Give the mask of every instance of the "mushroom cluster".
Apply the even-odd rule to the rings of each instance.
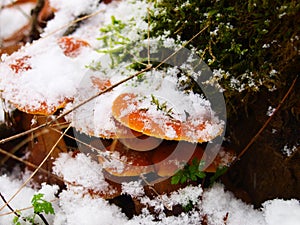
[[[99,43],[95,45],[95,38],[93,32],[87,33],[80,29],[70,36],[53,35],[42,38],[9,56],[3,56],[0,68],[0,83],[1,97],[20,110],[30,114],[36,114],[46,116],[52,115],[60,109],[72,112],[65,117],[75,130],[100,139],[100,144],[94,147],[97,151],[97,160],[102,166],[106,179],[119,183],[137,178],[142,179],[147,184],[155,184],[172,176],[195,158],[199,161],[205,156],[204,148],[199,143],[209,142],[221,134],[224,128],[224,121],[218,118],[205,94],[196,93],[189,86],[190,80],[194,78],[194,84],[201,73],[194,72],[191,58],[189,57],[175,65],[168,64],[165,59],[157,59],[157,55],[165,55],[160,50],[159,44],[165,49],[170,46],[155,38],[141,39],[140,30],[133,31],[130,26],[123,26],[121,22],[112,17],[114,28],[108,23],[104,37],[98,38]],[[90,26],[90,31],[99,27],[98,21],[100,17],[93,17],[84,26]],[[106,16],[118,13],[117,4],[106,10]],[[120,32],[115,36],[121,40],[112,40],[108,35],[113,32]],[[182,47],[173,40],[171,47],[178,50]],[[143,28],[148,26],[145,20],[141,18],[139,22]],[[143,6],[136,7],[146,15],[147,7]],[[103,144],[103,139],[110,139],[109,144]],[[151,51],[145,58],[144,52]],[[124,34],[130,34],[131,41]],[[133,21],[128,14],[128,21]],[[105,45],[111,40],[110,46]],[[206,170],[213,170],[211,166]],[[149,68],[144,71],[140,68]]]
[[[97,150],[98,160],[103,166],[106,178],[117,183],[139,179],[143,179],[144,184],[153,184],[168,179],[185,166],[192,163],[193,159],[201,160],[205,159],[204,147],[201,143],[209,142],[222,133],[224,122],[218,118],[212,109],[209,101],[202,95],[189,91],[182,91],[178,76],[181,70],[176,68],[168,67],[148,71],[131,80],[116,87],[77,109],[68,118],[76,130],[92,136],[111,140],[111,145],[100,144],[92,147]],[[135,73],[140,71],[130,71],[126,68],[118,68],[118,72],[107,74],[97,71],[89,71],[82,82],[78,97],[74,101],[79,103],[101,91],[127,77],[121,74]],[[214,161],[212,166],[207,165],[206,171],[214,172],[220,164]]]

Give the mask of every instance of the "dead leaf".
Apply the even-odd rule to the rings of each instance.
[[[61,135],[58,132],[54,131],[49,128],[43,128],[31,134],[29,137],[28,149],[29,155],[27,160],[35,165],[39,165],[44,159],[51,150]],[[60,152],[67,152],[67,148],[65,143],[62,139],[55,148],[51,155],[47,160],[42,166],[43,169],[49,171],[49,175],[44,174],[46,173],[39,172],[33,177],[34,181],[40,184],[43,182],[46,182],[50,184],[57,184],[62,185],[61,181],[58,181],[55,177],[51,176],[53,164],[54,160],[58,157]],[[23,126],[26,131],[34,126],[31,126],[33,120],[36,120],[35,127],[45,123],[47,121],[47,117],[43,116],[38,116],[34,119],[32,115],[27,114],[23,113]],[[28,167],[29,170],[33,171],[35,168]],[[60,120],[59,122],[62,123],[66,121]]]

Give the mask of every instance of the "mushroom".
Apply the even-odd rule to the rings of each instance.
[[[199,95],[191,92],[184,92],[178,87],[177,78],[174,74],[166,73],[162,71],[150,71],[143,74],[142,78],[134,79],[103,94],[93,101],[76,110],[73,124],[77,130],[96,137],[112,139],[114,144],[99,152],[98,161],[103,165],[106,178],[116,182],[121,182],[139,179],[143,179],[146,186],[162,182],[172,176],[187,163],[191,163],[193,158],[202,159],[205,155],[204,150],[198,143],[207,142],[213,139],[222,132],[224,123],[215,116],[209,102]],[[99,72],[91,72],[90,76],[86,76],[86,82],[83,88],[82,100],[87,97],[85,93],[90,94],[105,90],[106,88],[124,78],[119,69],[117,73],[106,74]]]
[[[104,171],[105,176],[107,179],[117,183],[128,182],[132,180],[136,180],[135,178],[141,179],[144,174],[154,173],[155,170],[152,161],[152,151],[144,151],[140,152],[129,149],[125,146],[119,141],[115,140],[110,146],[106,148],[106,151],[101,152],[98,157],[98,161],[102,164]]]
[[[41,39],[31,44],[8,56],[2,56],[3,60],[0,64],[0,83],[1,97],[6,101],[21,111],[26,112],[22,116],[22,121],[26,130],[38,125],[44,124],[48,121],[47,117],[53,115],[57,110],[65,107],[67,103],[72,102],[76,91],[76,84],[82,75],[77,72],[81,69],[77,66],[79,58],[73,55],[70,57],[64,54],[72,54],[74,51],[77,54],[82,54],[90,48],[86,43],[73,37],[65,37],[61,38],[49,37],[50,38]],[[37,165],[43,160],[57,141],[61,134],[47,128],[33,133],[36,136],[33,143],[27,146],[30,153],[29,161]],[[65,143],[61,140],[58,145],[54,150],[49,159],[43,166],[44,169],[51,171],[53,159],[57,157],[59,152],[67,150]],[[70,40],[76,43],[76,46],[69,46]],[[62,50],[58,43],[65,43]],[[57,123],[65,122],[62,117]],[[43,178],[38,181],[46,181]],[[52,56],[53,60],[48,60]]]
[[[31,12],[37,4],[37,0],[17,0],[15,1],[9,1],[1,3],[1,7],[0,22],[1,20],[0,27],[1,32],[0,34],[1,44],[0,51],[0,55],[4,53],[11,54],[22,46],[23,46],[25,41],[29,39],[30,32],[32,28],[32,21],[29,17]],[[45,0],[45,3],[42,9],[37,16],[37,22],[40,24],[45,24],[45,21],[49,19],[55,10],[50,5],[49,1]],[[8,23],[11,26],[7,26]]]
[[[64,37],[57,39],[53,37],[49,38],[41,39],[9,56],[3,57],[3,61],[0,65],[0,70],[1,74],[0,81],[0,88],[2,97],[7,101],[20,110],[30,114],[46,115],[50,115],[54,113],[59,109],[65,107],[67,103],[72,102],[76,91],[76,87],[81,78],[84,73],[85,69],[78,67],[78,60],[83,60],[77,57],[85,48],[89,48],[88,43],[74,37]],[[52,61],[49,60],[53,54]]]
[[[222,132],[222,123],[214,118],[209,108],[204,112],[201,111],[199,115],[186,115],[173,113],[171,108],[169,109],[163,108],[164,106],[155,105],[151,104],[153,100],[151,100],[149,95],[138,95],[131,93],[122,93],[114,101],[112,108],[112,111],[114,118],[124,125],[134,130],[147,135],[168,140],[182,140],[192,142],[206,142],[212,140]],[[197,107],[202,107],[201,101]],[[183,111],[185,114],[190,112]],[[152,99],[156,97],[151,96]],[[191,104],[195,104],[192,101]],[[208,107],[205,104],[204,107]]]
[[[88,43],[85,41],[77,38],[65,36],[59,39],[58,42],[59,47],[62,49],[64,54],[69,57],[76,57],[80,54],[80,50],[84,47],[90,47],[89,43]]]

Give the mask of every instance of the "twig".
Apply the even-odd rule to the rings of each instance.
[[[3,201],[6,205],[11,211],[13,214],[19,218],[21,218],[24,222],[28,222],[26,218],[22,217],[9,205],[4,197],[0,191],[0,197],[1,197]],[[35,214],[38,215],[45,224],[45,225],[49,225],[48,221],[46,219],[42,214],[38,213]],[[35,225],[37,224],[33,222],[32,222]]]
[[[27,138],[23,140],[12,148],[12,149],[8,152],[12,154],[4,154],[7,156],[5,157],[4,158],[0,160],[0,166],[4,165],[9,158],[10,158],[10,155],[13,155],[19,150],[26,144],[29,143],[31,138],[29,137],[27,137]],[[45,133],[47,133],[47,131],[41,131],[39,132],[34,134],[33,137],[34,138],[35,138]]]
[[[15,139],[26,135],[31,133],[35,131],[51,125],[59,119],[60,119],[69,114],[73,111],[77,109],[96,98],[112,90],[116,87],[132,79],[145,72],[149,71],[152,67],[152,65],[148,65],[146,68],[122,80],[100,92],[83,101],[69,110],[64,113],[61,114],[55,118],[45,123],[26,131],[12,136],[4,139],[0,140],[0,144],[2,144]]]
[[[61,30],[65,28],[73,25],[81,21],[85,20],[98,14],[102,12],[104,12],[104,10],[102,9],[93,13],[79,18],[72,21],[71,22],[64,25],[51,32],[46,35],[47,36],[41,37],[43,38],[41,39],[46,38]]]
[[[148,65],[150,65],[150,11],[149,13],[150,9],[148,7],[147,10],[147,18],[148,22],[147,33],[148,40],[147,47],[147,51]]]
[[[181,47],[166,58],[155,67],[155,69],[159,68],[162,65],[168,60],[178,53],[181,50],[185,47],[198,36],[202,33],[209,27],[210,23],[207,23],[209,24],[205,24],[207,25],[190,39],[184,43]]]
[[[246,146],[239,154],[231,164],[232,165],[238,161],[245,153],[249,148],[256,140],[267,126],[273,118],[275,114],[280,108],[287,98],[294,87],[298,77],[297,75],[296,77],[293,81],[289,89],[276,108],[273,113],[266,121],[264,124],[256,134],[250,141]]]
[[[106,153],[105,150],[108,150],[106,148],[102,149],[97,148],[91,145],[86,143],[86,142],[79,140],[79,139],[67,134],[64,134],[64,136],[76,141],[76,142],[85,146],[86,147],[87,147],[92,150],[93,149],[97,151],[98,155],[99,155],[109,161],[111,161],[111,159],[120,159],[118,158],[117,158],[111,155],[109,157],[106,155],[101,153]],[[62,134],[63,132],[54,128],[49,127],[52,129],[52,130],[58,133]],[[116,138],[115,140],[117,140]]]
[[[223,219],[224,223],[224,225],[227,225],[229,214],[229,213],[228,211]]]
[[[0,148],[0,153],[8,156],[9,157],[14,159],[30,167],[32,167],[36,169],[38,166],[28,161],[24,160],[23,159],[16,156],[15,155]],[[59,180],[63,181],[64,183],[64,181],[61,177],[57,176],[54,174],[50,173],[50,176],[52,176]],[[40,168],[40,171],[46,174],[49,174],[49,171],[42,168]]]
[[[18,212],[21,212],[27,210],[35,208],[33,206],[29,206],[24,208],[23,208],[9,212],[4,213],[0,214],[0,217],[5,216],[12,214],[14,214]],[[57,201],[58,199],[57,198],[55,199],[48,201],[52,203]]]
[[[11,211],[13,214],[19,218],[21,218],[24,222],[28,222],[27,219],[18,214],[17,211],[14,210],[8,203],[0,191],[0,195],[3,201],[6,205]],[[38,225],[35,223],[33,223],[33,225]]]
[[[43,214],[39,213],[36,213],[36,215],[38,215],[45,224],[45,225],[49,225],[48,221],[46,219]]]
[[[0,196],[4,203],[6,203],[8,208],[18,217],[20,218],[20,216],[7,202],[5,198],[0,191]]]
[[[39,24],[38,17],[43,8],[45,4],[45,0],[38,0],[36,6],[31,12],[32,18],[32,22],[30,34],[31,41],[34,40],[38,39],[40,35],[40,28]]]
[[[0,144],[2,144],[15,139],[31,133],[42,128],[52,125],[53,123],[59,119],[60,119],[69,114],[73,111],[79,108],[85,104],[102,95],[112,90],[116,87],[130,80],[139,75],[152,69],[153,69],[153,66],[151,64],[146,66],[146,68],[122,80],[100,92],[80,103],[71,109],[53,119],[48,122],[26,131],[12,136],[4,139],[0,140]],[[203,29],[196,34],[189,40],[183,44],[180,48],[167,57],[154,68],[154,70],[158,68],[162,65],[168,60],[175,55],[192,41],[209,27],[208,23]]]
[[[35,170],[29,177],[21,186],[11,198],[5,204],[5,205],[0,208],[0,211],[4,209],[3,208],[13,200],[27,184],[32,178],[41,168],[42,166],[50,156],[55,149],[56,147],[70,127],[70,126],[65,130],[64,134],[61,135],[51,149],[47,155],[40,164]]]

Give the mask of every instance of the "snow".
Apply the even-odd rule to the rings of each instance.
[[[164,200],[164,203],[169,202],[175,205],[179,203],[185,204],[191,201],[198,209],[187,213],[183,213],[178,216],[167,216],[162,212],[159,216],[161,221],[154,221],[153,217],[148,210],[143,209],[141,214],[129,220],[121,211],[117,206],[109,204],[105,199],[78,192],[76,189],[63,190],[59,195],[59,199],[54,196],[58,190],[58,186],[43,185],[40,190],[35,190],[29,187],[23,188],[21,194],[17,195],[10,204],[14,209],[21,209],[30,206],[30,201],[33,195],[37,193],[44,193],[44,200],[51,201],[55,211],[55,215],[46,215],[47,220],[52,224],[57,225],[66,224],[70,225],[111,224],[138,225],[141,224],[165,225],[174,224],[200,224],[202,220],[203,215],[206,215],[207,224],[212,225],[224,225],[224,219],[227,215],[226,225],[233,225],[298,225],[300,220],[300,205],[299,201],[294,199],[288,200],[277,199],[269,200],[262,204],[262,209],[256,209],[235,198],[232,193],[225,191],[223,185],[217,184],[210,189],[204,190],[200,187],[187,187],[171,194],[168,199],[166,196],[147,201],[150,204],[156,204],[157,208]],[[7,200],[23,183],[18,179],[2,175],[0,178],[0,192]],[[6,214],[10,210],[6,207],[0,213],[0,225],[6,225],[11,224],[13,218],[12,214]],[[28,215],[32,214],[32,209],[22,210],[22,215]],[[138,184],[132,184],[128,186],[135,186]],[[89,168],[88,172],[94,169]]]
[[[88,189],[96,191],[105,191],[108,185],[104,180],[104,177],[102,171],[102,166],[95,161],[93,161],[84,154],[78,154],[74,157],[66,153],[62,153],[59,158],[55,161],[53,169],[54,173],[61,177],[63,177],[64,181],[71,184],[80,185],[88,190]]]
[[[72,98],[76,93],[76,88],[86,70],[83,66],[90,61],[93,56],[90,52],[82,51],[82,57],[78,58],[72,58],[64,56],[62,49],[58,46],[56,38],[50,37],[34,42],[32,45],[27,45],[20,51],[8,57],[4,56],[2,58],[5,63],[1,64],[0,71],[2,75],[0,82],[0,89],[3,90],[2,95],[3,98],[11,102],[16,106],[33,110],[39,109],[44,101],[49,108],[49,110],[60,105],[66,98]],[[23,59],[27,57],[24,63],[30,66],[30,68],[21,70],[16,73],[11,69],[12,65],[16,65],[19,59]]]
[[[6,7],[4,6],[13,1],[5,1],[1,0],[0,3],[0,43],[1,45],[1,41],[9,38],[16,32],[25,26],[29,24],[30,12],[33,7],[34,7],[34,3],[30,3],[20,4],[19,7]],[[5,7],[6,8],[2,8],[1,6]]]
[[[53,225],[58,225],[64,224],[71,225],[80,225],[103,224],[108,225],[121,224],[125,224],[127,218],[120,211],[120,209],[115,206],[109,204],[108,202],[101,198],[93,198],[88,195],[83,195],[79,193],[78,193],[71,190],[67,191],[63,191],[60,195],[59,202],[60,209],[56,212]]]
[[[126,182],[122,183],[122,194],[127,194],[133,197],[138,197],[144,195],[144,190],[142,185],[141,184],[141,179],[140,181],[136,181]]]
[[[275,200],[270,200],[264,203],[263,206],[263,210],[265,218],[267,224],[278,225],[294,225],[299,224],[300,220],[300,204],[299,200],[292,199],[292,200],[287,201],[280,199],[273,199]]]
[[[276,108],[274,108],[271,106],[269,106],[267,111],[266,115],[270,117],[271,116],[273,115],[276,110]]]
[[[57,191],[59,187],[55,185],[53,186],[43,184],[41,189],[38,191],[28,187],[23,188],[20,194],[15,197],[9,204],[12,208],[16,210],[25,208],[31,205],[31,200],[34,194],[41,193],[45,194],[43,199],[48,201],[52,201],[56,199],[54,195]],[[13,194],[17,191],[22,184],[21,180],[5,175],[1,175],[0,178],[0,192],[7,202]],[[0,225],[11,225],[13,220],[14,216],[8,208],[9,207],[5,207],[4,209],[0,211]],[[20,211],[24,217],[31,215],[33,212],[32,208],[28,208],[30,209]],[[46,214],[47,221],[51,222],[53,218]],[[53,206],[55,210],[58,210],[54,202]],[[1,207],[5,204],[1,201]]]
[[[287,144],[283,146],[283,149],[281,149],[281,152],[288,157],[292,156],[295,151],[296,153],[297,147],[295,146],[289,147],[289,145]]]
[[[54,19],[49,21],[42,38],[24,47],[10,56],[3,55],[0,67],[0,87],[2,97],[16,107],[30,113],[36,113],[42,109],[41,114],[52,114],[59,108],[64,107],[67,102],[74,102],[67,107],[68,110],[99,92],[93,81],[94,79],[105,80],[111,84],[114,84],[137,72],[127,67],[131,63],[140,61],[139,56],[142,49],[147,49],[148,42],[154,43],[158,46],[179,49],[181,45],[172,39],[156,38],[145,39],[143,35],[147,33],[148,25],[145,19],[147,15],[147,8],[153,6],[143,1],[113,3],[112,5],[97,4],[93,1],[77,1],[75,7],[70,7],[70,3],[65,1],[51,0],[51,5],[57,9]],[[187,131],[185,135],[190,142],[209,141],[221,133],[225,123],[218,119],[210,107],[210,102],[199,95],[190,92],[186,93],[182,91],[177,78],[178,69],[189,72],[187,68],[191,68],[190,59],[185,63],[170,68],[153,70],[143,74],[141,79],[134,79],[97,98],[75,111],[67,118],[77,130],[90,135],[110,138],[115,136],[119,129],[113,119],[121,120],[121,118],[113,118],[112,109],[113,100],[123,93],[135,93],[142,104],[126,109],[122,112],[132,113],[136,110],[147,109],[146,116],[152,119],[165,134],[166,139],[181,139],[173,127],[165,123],[169,116],[165,112],[158,110],[156,105],[151,102],[151,96],[155,96],[161,104],[166,102],[168,110],[172,110],[172,118],[183,123],[193,124],[194,128]],[[82,47],[75,57],[66,56],[57,41],[65,28],[61,29],[62,25],[70,23],[76,16],[93,12],[101,12],[102,18],[97,15],[89,19],[71,35],[75,38],[79,38],[88,42],[90,47]],[[106,35],[114,36],[114,32],[134,44],[127,50],[133,57],[111,56],[96,49],[109,51],[111,47],[102,40],[95,41],[102,35],[98,30],[106,26],[109,31]],[[112,27],[112,17],[125,25],[115,31]],[[87,66],[93,62],[98,63],[102,68],[97,71],[89,70]],[[196,128],[202,124],[206,124],[202,131]],[[118,44],[111,49],[127,47]],[[151,44],[151,54],[158,53],[153,49]],[[187,114],[192,116],[187,120]],[[160,63],[164,59],[158,59]],[[144,127],[149,130],[152,127]]]
[[[139,51],[148,47],[149,42],[152,52],[158,51],[161,46],[173,48],[175,50],[180,48],[179,40],[167,39],[163,37],[146,40],[140,37],[148,30],[148,24],[144,19],[152,5],[143,1],[114,1],[110,5],[100,4],[93,0],[80,0],[72,1],[50,0],[50,5],[56,9],[54,19],[48,22],[41,39],[25,46],[10,56],[2,55],[0,65],[0,92],[5,101],[24,109],[36,110],[45,103],[50,114],[67,99],[73,101],[66,106],[65,111],[101,91],[93,81],[94,77],[114,84],[135,73],[135,70],[128,68],[129,60],[138,60]],[[159,212],[159,220],[155,220],[147,208],[143,209],[141,214],[129,220],[118,207],[100,197],[105,191],[114,194],[101,171],[105,167],[83,154],[71,155],[63,152],[55,161],[53,171],[64,180],[67,187],[57,195],[58,186],[43,184],[40,190],[27,186],[9,204],[15,209],[21,209],[30,206],[30,200],[35,193],[44,193],[46,200],[53,202],[55,214],[45,216],[49,222],[56,225],[67,224],[123,224],[127,225],[150,224],[160,225],[175,224],[201,224],[204,216],[210,225],[224,224],[224,217],[227,225],[275,225],[279,224],[298,225],[300,220],[300,205],[298,199],[284,200],[278,199],[266,201],[259,210],[235,198],[232,193],[225,191],[223,185],[217,184],[207,190],[199,186],[193,187],[189,186],[167,195],[162,195],[151,198],[143,196],[144,192],[142,185],[138,182],[122,183],[122,192],[130,195]],[[191,130],[186,134],[190,137],[201,137],[206,141],[220,134],[224,126],[224,122],[218,118],[211,108],[210,102],[200,95],[189,92],[183,93],[178,85],[177,73],[180,69],[189,73],[193,59],[189,58],[186,63],[169,68],[145,72],[140,78],[136,78],[119,86],[113,90],[98,97],[73,112],[67,118],[77,130],[94,136],[109,137],[114,136],[118,129],[111,110],[113,102],[121,93],[135,93],[139,103],[130,105],[121,113],[125,115],[137,109],[147,109],[147,115],[153,117],[166,132],[167,137],[176,138],[175,130],[160,122],[167,119],[168,115],[157,110],[157,105],[153,104],[151,96],[155,96],[160,104],[166,102],[167,110],[171,109],[172,117],[186,124],[189,113],[189,122],[195,127],[204,122],[205,130]],[[135,44],[130,50],[135,57],[128,60],[122,59],[115,68],[111,68],[111,57],[107,54],[97,52],[97,49],[103,49],[107,47],[103,41],[96,39],[103,35],[99,32],[100,28],[110,25],[112,16],[126,25],[120,34],[130,39]],[[89,42],[89,47],[82,47],[76,57],[67,57],[57,42],[72,21],[78,17],[90,13],[95,13],[80,26],[71,36]],[[27,18],[18,10],[5,8],[0,10],[0,40],[8,37],[28,22]],[[25,175],[19,179],[15,176],[1,175],[0,180],[0,193],[8,200],[21,186]],[[177,216],[165,216],[164,207],[172,208],[177,204],[187,205],[193,203],[194,209],[189,212],[183,212]],[[13,214],[6,214],[11,211],[6,206],[0,213],[0,225],[12,224]],[[231,76],[220,69],[213,72],[213,77],[207,83],[217,86],[217,81],[224,75]],[[231,86],[241,91],[245,88],[239,81],[231,78]],[[93,62],[101,64],[101,69],[97,71],[88,68]],[[32,5],[24,4],[21,9],[28,14]],[[33,213],[32,208],[21,212],[25,216]],[[3,121],[3,111],[0,104],[0,121]],[[11,65],[22,64],[17,70]],[[272,107],[267,111],[271,116]],[[1,0],[1,5],[9,2]],[[200,74],[190,74],[195,78]],[[185,76],[179,81],[186,81]]]
[[[227,224],[232,224],[255,225],[266,224],[264,220],[263,214],[258,210],[254,210],[252,206],[246,204],[239,200],[234,198],[233,194],[224,191],[224,187],[221,185],[216,185],[209,190],[206,190],[203,194],[203,204],[202,202],[203,213],[207,215],[207,218],[209,222],[208,224],[220,225],[224,225],[224,218],[228,212],[228,220]]]

